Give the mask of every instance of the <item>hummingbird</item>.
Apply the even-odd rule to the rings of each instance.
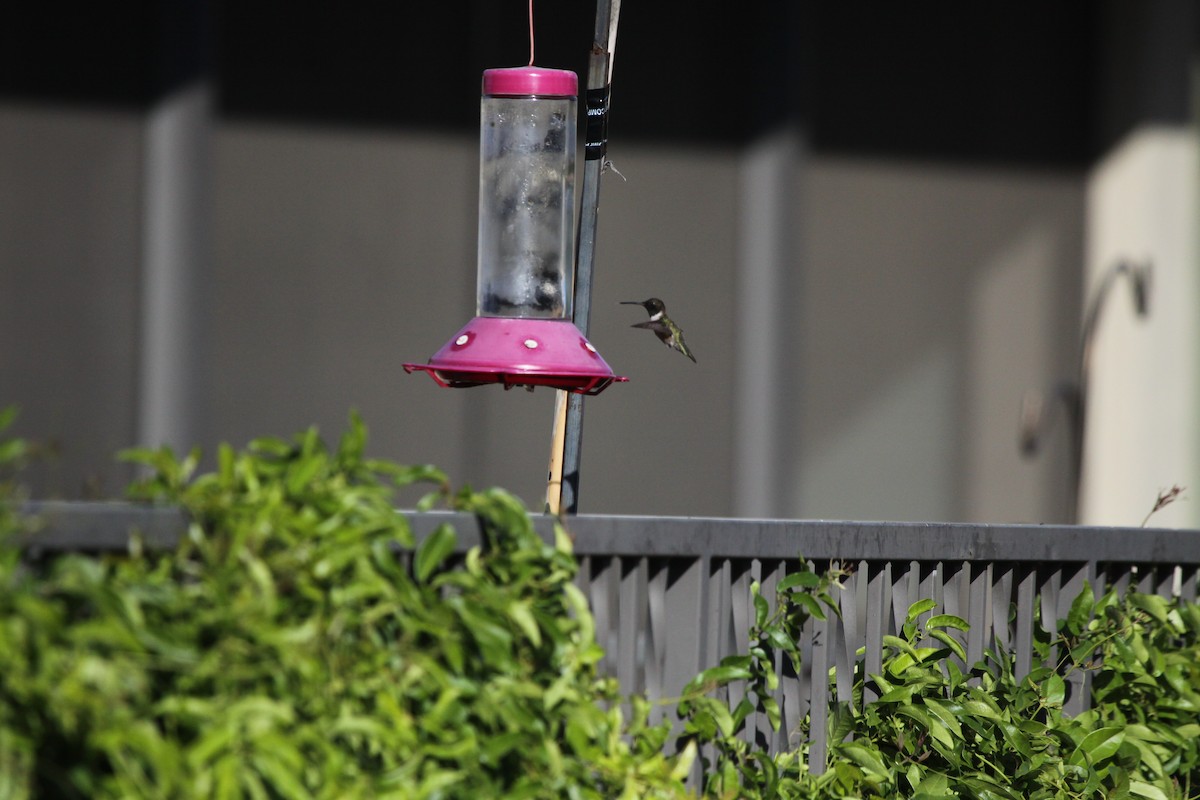
[[[685,343],[682,330],[666,315],[664,302],[656,297],[643,301],[620,301],[620,304],[642,305],[650,315],[649,320],[630,326],[636,328],[644,328],[653,331],[661,341],[669,347],[682,353],[695,363],[695,358]]]

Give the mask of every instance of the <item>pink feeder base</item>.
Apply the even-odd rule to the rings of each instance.
[[[494,383],[502,384],[506,389],[516,386],[544,386],[589,395],[597,395],[613,382],[626,382],[627,378],[617,376],[570,320],[476,317],[468,323],[423,365],[405,363],[405,372],[426,371],[440,385],[453,388],[462,388]]]

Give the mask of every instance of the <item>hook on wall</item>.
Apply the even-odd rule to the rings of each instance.
[[[1038,454],[1053,423],[1053,403],[1048,403],[1048,397],[1062,404],[1067,420],[1071,447],[1069,485],[1073,517],[1077,512],[1079,503],[1088,389],[1094,340],[1101,316],[1113,287],[1122,276],[1129,280],[1135,314],[1140,318],[1148,317],[1153,263],[1138,264],[1128,260],[1122,260],[1113,265],[1103,275],[1086,308],[1081,333],[1080,355],[1075,380],[1059,382],[1051,391],[1028,389],[1022,399],[1019,426],[1019,446],[1022,457],[1031,458]]]

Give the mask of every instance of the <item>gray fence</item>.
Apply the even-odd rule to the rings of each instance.
[[[758,580],[769,599],[776,583],[804,559],[818,569],[835,560],[852,570],[836,597],[843,613],[805,629],[800,645],[805,659],[799,675],[783,674],[778,692],[783,724],[777,733],[761,718],[750,720],[746,735],[782,749],[806,715],[812,714],[811,767],[822,769],[830,669],[839,701],[849,701],[856,653],[863,648],[867,672],[880,671],[882,636],[897,633],[912,602],[929,598],[938,604],[930,613],[951,613],[967,619],[971,629],[960,637],[971,664],[994,645],[1016,654],[1018,675],[1031,669],[1037,611],[1045,621],[1063,618],[1085,582],[1195,599],[1200,561],[1200,531],[1002,525],[862,523],[582,515],[566,522],[582,566],[578,581],[591,600],[599,642],[607,652],[604,668],[619,679],[624,692],[645,692],[652,698],[674,698],[691,678],[726,655],[745,651],[753,616],[749,584]],[[130,529],[136,529],[148,545],[169,545],[182,534],[187,521],[179,510],[141,508],[124,504],[52,503],[29,505],[44,520],[44,529],[27,543],[30,550],[110,550],[124,547]],[[478,526],[469,515],[433,512],[409,515],[418,538],[445,521],[456,526],[463,549],[479,542]],[[1074,673],[1067,710],[1083,711],[1086,701],[1086,674]],[[535,522],[543,536],[552,536],[552,520],[539,516]]]

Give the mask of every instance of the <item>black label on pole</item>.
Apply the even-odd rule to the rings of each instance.
[[[609,87],[586,90],[586,97],[585,160],[593,160],[602,159],[606,154],[608,130]]]

